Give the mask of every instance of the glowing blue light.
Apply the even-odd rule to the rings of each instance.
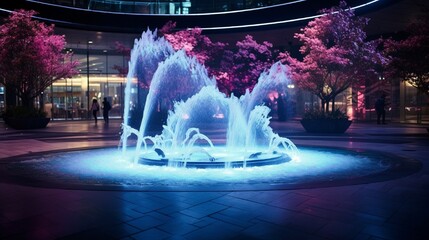
[[[390,166],[378,161],[372,160],[366,156],[359,156],[351,153],[303,149],[300,160],[282,164],[261,167],[220,169],[194,169],[148,166],[131,163],[127,156],[123,156],[121,152],[116,149],[100,149],[95,150],[62,153],[23,162],[16,165],[27,166],[36,175],[42,178],[51,178],[64,183],[82,183],[107,185],[111,184],[127,186],[151,185],[155,186],[159,185],[170,186],[203,185],[207,186],[230,183],[234,184],[265,183],[269,184],[278,183],[291,183],[311,181],[311,179],[328,180],[334,181],[340,179],[356,178],[373,174],[386,169]]]
[[[211,27],[204,27],[200,29],[204,30],[224,30],[233,29],[244,28],[259,27],[275,25],[289,23],[302,21],[320,17],[324,15],[325,14],[317,14],[319,15],[315,15],[298,18],[291,19],[278,21],[261,23],[250,24],[240,25],[227,26]],[[350,8],[353,9],[357,9],[368,6],[369,5],[377,2],[380,0],[373,0],[373,1],[353,7]]]
[[[263,22],[251,24],[237,25],[225,26],[209,27],[205,27],[200,29],[208,31],[211,30],[225,30],[232,29],[247,28],[268,26],[288,23],[297,22],[301,21],[308,20],[322,16],[322,14],[313,15],[297,18],[278,21],[268,22]],[[209,13],[189,14],[184,15],[168,14],[146,14],[132,13],[110,12],[96,10],[82,9],[65,6],[54,5],[57,7],[72,9],[83,11],[89,11],[105,13],[114,14],[125,15],[148,16],[154,15],[161,16],[179,16],[183,17],[190,16],[203,16],[208,15],[231,14],[246,11],[253,11],[261,9],[261,8],[248,9],[242,10],[222,12]],[[34,18],[47,21],[66,24],[75,24],[75,23],[45,18],[34,16]],[[365,7],[380,1],[381,0],[373,0],[366,3],[356,6],[350,8],[352,9],[357,9]],[[298,0],[296,1],[290,2],[282,4],[265,7],[262,8],[268,8],[276,7],[284,5],[294,4],[306,1],[304,0]],[[53,5],[53,4],[37,2],[39,4]],[[11,12],[10,10],[0,9],[0,11]],[[35,2],[37,1],[27,0],[31,2]]]

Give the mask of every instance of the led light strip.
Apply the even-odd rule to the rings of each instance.
[[[255,27],[268,26],[272,25],[288,23],[301,21],[315,18],[325,15],[323,14],[319,14],[317,15],[316,15],[305,17],[298,18],[286,20],[271,22],[252,24],[242,25],[230,26],[214,27],[200,28],[203,30],[224,30],[233,29],[244,28]],[[353,9],[353,10],[368,6],[379,1],[380,0],[373,0],[373,1],[353,7],[350,8]]]
[[[323,14],[316,15],[304,17],[272,22],[260,23],[241,25],[228,26],[212,27],[202,27],[201,29],[206,31],[217,30],[226,30],[235,29],[248,28],[257,27],[270,26],[280,24],[303,21],[319,17],[325,15]],[[79,24],[71,22],[56,20],[50,19],[34,16],[35,19],[57,23],[85,26],[85,24]],[[372,1],[350,8],[354,10],[376,3],[381,0],[372,0]],[[176,15],[164,14],[167,16],[178,16],[201,15],[207,15],[222,14],[226,12],[221,13],[201,14]],[[80,10],[92,11],[94,10],[90,10],[82,9],[67,7],[64,8],[68,8]],[[0,8],[0,11],[11,12],[13,11]],[[126,13],[105,12],[103,13],[118,14],[124,14]],[[304,0],[300,0],[290,3],[296,3],[306,1]],[[144,15],[142,14],[126,14],[129,15]],[[104,12],[102,11],[93,11],[95,12]],[[35,1],[28,0],[27,1],[33,2]],[[52,5],[51,3],[46,5]],[[157,16],[161,16],[158,13]],[[57,4],[53,6],[58,6]],[[274,5],[270,7],[275,7]],[[244,9],[240,11],[245,11]],[[45,4],[47,3],[42,3]],[[280,5],[275,5],[278,6]],[[63,7],[65,6],[60,6]],[[234,11],[237,12],[239,11]]]

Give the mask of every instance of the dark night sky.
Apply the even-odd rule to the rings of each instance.
[[[425,0],[380,0],[390,4],[381,9],[362,15],[371,19],[367,28],[367,33],[370,38],[376,38],[383,34],[391,34],[403,30],[405,27],[415,15],[422,12],[422,9],[429,7],[429,1]],[[227,42],[234,45],[236,41],[243,39],[246,34],[252,34],[258,42],[265,41],[271,42],[278,47],[286,47],[291,43],[295,43],[293,36],[294,33],[298,32],[301,27],[305,26],[306,22],[300,22],[302,23],[294,26],[283,27],[267,30],[268,29],[258,30],[242,29],[232,33],[218,33],[214,34],[209,31],[203,32],[216,41]],[[119,41],[127,44],[132,45],[134,39],[141,35],[137,33],[126,34],[128,33],[115,33],[77,30],[69,29],[57,28],[57,33],[66,35],[68,43],[76,45],[86,43],[87,39],[95,42],[94,47],[97,46],[104,48],[114,46],[114,41]]]
[[[407,25],[417,14],[421,14],[424,9],[429,10],[429,0],[404,0],[395,2],[391,5],[379,10],[363,15],[361,15],[370,19],[369,23],[366,29],[369,37],[373,38],[377,38],[383,34],[394,34],[405,29]],[[237,39],[243,39],[244,34],[252,34],[259,41],[267,40],[278,46],[284,46],[288,44],[288,42],[294,41],[293,34],[299,31],[306,23],[303,23],[303,25],[295,27],[273,30],[255,31],[225,34],[214,34],[209,36],[216,40],[221,40],[231,42],[236,42]]]

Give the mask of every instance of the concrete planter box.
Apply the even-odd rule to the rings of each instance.
[[[50,118],[42,117],[28,117],[24,118],[14,117],[4,117],[4,120],[6,124],[12,128],[17,129],[36,129],[45,128],[48,124],[50,122]]]
[[[345,119],[303,119],[302,118],[301,123],[305,130],[310,133],[344,133],[350,126],[352,122],[351,120]]]

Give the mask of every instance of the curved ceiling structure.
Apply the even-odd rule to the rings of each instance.
[[[182,29],[194,27],[200,27],[204,30],[215,32],[224,31],[233,31],[239,29],[256,29],[285,27],[287,25],[302,24],[302,21],[311,19],[319,15],[319,10],[333,6],[338,5],[339,1],[331,0],[322,1],[318,0],[297,0],[282,4],[271,6],[243,10],[211,13],[187,14],[149,14],[127,13],[112,12],[69,7],[29,0],[15,0],[11,1],[0,1],[0,9],[2,15],[6,15],[12,10],[21,8],[26,9],[32,9],[38,12],[37,18],[46,22],[55,24],[61,27],[90,30],[117,32],[139,33],[148,27],[154,28],[163,26],[167,21],[175,21],[177,28]],[[366,13],[380,8],[398,0],[348,0],[347,2],[350,7],[354,8],[360,13]]]

